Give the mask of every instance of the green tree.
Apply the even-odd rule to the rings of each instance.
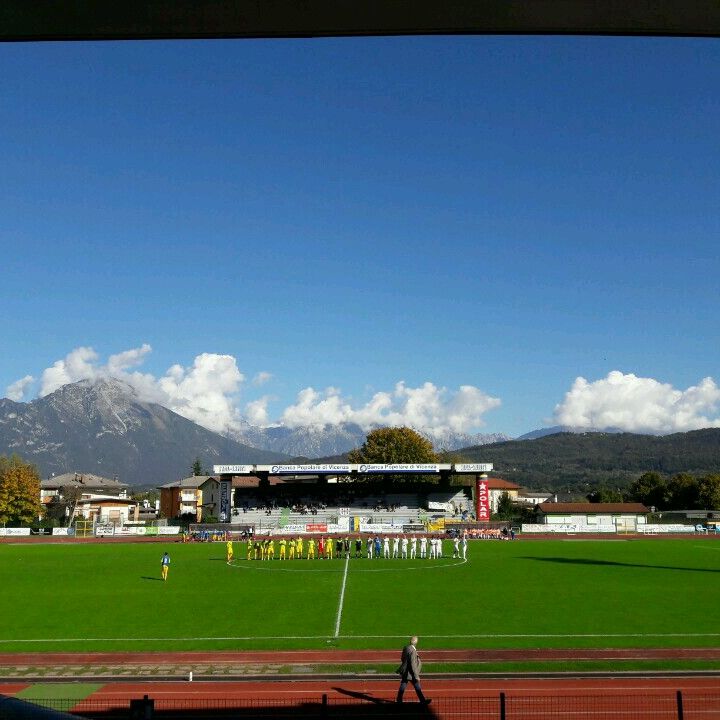
[[[623,495],[618,489],[610,488],[603,485],[590,492],[587,496],[588,501],[591,503],[618,503],[623,502]]]
[[[660,510],[667,508],[668,492],[667,484],[664,478],[658,472],[647,472],[642,475],[630,486],[628,494],[631,500],[642,503],[649,507],[653,506]]]
[[[40,500],[40,478],[35,466],[24,462],[17,454],[10,457],[0,456],[0,523],[30,523],[36,521],[42,513],[42,506]]]
[[[684,473],[678,473],[671,478],[667,485],[668,505],[668,509],[696,509],[704,506],[700,503],[699,485],[698,480],[690,474]]]
[[[373,463],[382,464],[405,463],[438,463],[438,457],[434,450],[431,442],[408,427],[396,427],[394,428],[381,428],[371,431],[361,447],[350,452],[348,458],[350,463]]]
[[[203,470],[202,462],[199,456],[196,457],[192,464],[191,468],[191,472],[193,476],[201,476],[205,474]]]
[[[710,474],[700,479],[699,484],[699,498],[702,508],[710,510],[716,510],[720,509],[720,474]]]
[[[348,455],[349,463],[366,464],[422,464],[438,462],[438,456],[435,452],[431,442],[413,430],[407,427],[395,427],[391,428],[381,428],[371,431],[361,447],[351,451]],[[416,482],[421,479],[429,479],[418,475],[402,475],[400,476],[382,476],[386,480],[396,480]]]
[[[515,507],[508,492],[503,492],[498,499],[497,508],[495,515],[497,518],[504,519],[510,519],[515,513]]]

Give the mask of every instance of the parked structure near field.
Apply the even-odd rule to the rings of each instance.
[[[536,506],[538,524],[548,526],[549,531],[561,527],[576,527],[580,531],[613,532],[624,531],[633,532],[646,523],[650,509],[641,503],[559,503],[545,502]]]

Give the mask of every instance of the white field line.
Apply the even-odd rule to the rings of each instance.
[[[182,642],[215,641],[295,640],[318,640],[329,639],[329,635],[299,636],[284,636],[208,636],[186,637],[156,637],[90,638],[86,637],[66,638],[42,638],[24,639],[0,638],[0,644],[19,643],[101,642],[128,642],[175,641]],[[549,639],[614,638],[687,638],[720,637],[720,633],[627,633],[611,634],[605,633],[589,634],[437,634],[422,633],[422,638],[443,639]],[[391,639],[406,638],[407,633],[399,635],[334,635],[336,639],[352,640],[363,639]]]
[[[342,615],[343,606],[349,562],[349,554],[347,554],[343,577],[336,620],[335,627],[334,637],[338,639]]]
[[[305,572],[338,573],[342,572],[338,566],[332,567],[307,566],[291,565],[286,567],[268,563],[253,564],[256,562],[251,560],[249,564],[240,564],[244,561],[233,560],[228,566],[242,570],[298,573]],[[408,566],[400,563],[396,566],[380,568],[369,567],[359,561],[354,565],[354,573],[366,573],[420,571],[439,569],[459,566],[468,562],[467,558],[441,564],[424,564]]]

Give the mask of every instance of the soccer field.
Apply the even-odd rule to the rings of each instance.
[[[709,540],[567,540],[470,541],[467,561],[452,559],[452,543],[445,541],[445,558],[434,560],[340,560],[246,561],[244,543],[235,543],[235,561],[226,564],[224,543],[1,544],[0,549],[0,618],[0,651],[223,650],[317,648],[395,648],[411,634],[421,635],[424,648],[663,647],[719,646],[720,637],[720,542]],[[168,549],[172,560],[168,582],[160,581],[160,557]]]

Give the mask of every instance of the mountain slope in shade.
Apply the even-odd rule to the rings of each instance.
[[[623,488],[644,472],[655,471],[668,475],[685,472],[699,476],[718,472],[720,465],[720,428],[710,428],[661,436],[614,432],[561,432],[529,440],[519,440],[467,448],[461,452],[471,462],[493,462],[495,472],[505,478],[534,489],[553,491],[575,489],[581,495],[586,494],[589,488],[604,483],[610,487]]]
[[[28,403],[19,403],[6,399],[0,400],[0,454],[16,453],[37,466],[42,477],[74,471],[115,477],[131,485],[155,486],[188,475],[194,459],[199,456],[207,469],[216,463],[271,463],[288,459],[286,454],[259,450],[208,430],[157,404],[141,401],[129,385],[114,379],[83,381],[63,386],[51,394]]]

